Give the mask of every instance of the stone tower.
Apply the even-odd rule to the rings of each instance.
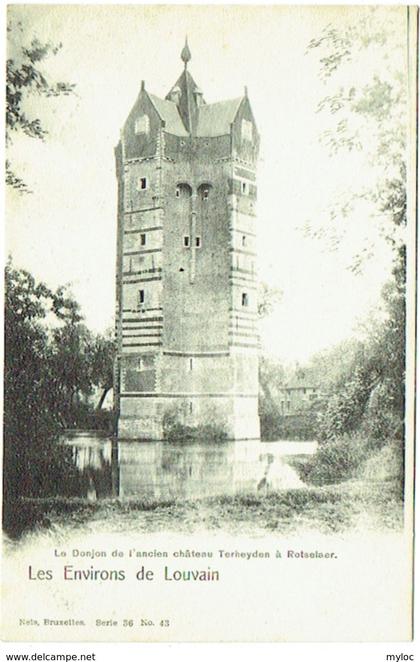
[[[118,186],[117,287],[116,324],[118,352],[115,370],[115,388],[119,439],[163,439],[183,426],[196,429],[204,437],[220,432],[230,439],[259,439],[258,396],[258,352],[256,270],[256,168],[259,145],[259,137],[247,93],[236,99],[207,104],[200,89],[187,69],[191,55],[187,42],[181,54],[185,69],[164,100],[146,91],[144,83],[121,132],[121,139],[115,151]]]

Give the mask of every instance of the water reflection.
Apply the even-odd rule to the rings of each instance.
[[[65,439],[64,443],[72,448],[73,461],[79,477],[76,488],[78,495],[93,500],[106,496],[116,496],[128,498],[170,499],[175,498],[193,498],[245,492],[267,492],[271,490],[299,488],[303,485],[296,472],[287,462],[284,457],[297,454],[312,454],[316,448],[316,442],[292,442],[288,441],[268,442],[184,443],[117,441],[111,438],[85,434],[81,436],[74,435]]]

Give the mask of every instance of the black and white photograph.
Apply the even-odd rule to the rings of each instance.
[[[10,4],[7,9],[6,101],[6,202],[3,491],[2,639],[21,642],[406,642],[412,640],[415,363],[417,8],[401,6]]]

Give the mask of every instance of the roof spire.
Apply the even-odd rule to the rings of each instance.
[[[185,44],[181,53],[181,58],[184,63],[185,68],[186,70],[188,62],[191,58],[191,53],[188,44],[188,38],[186,35]]]

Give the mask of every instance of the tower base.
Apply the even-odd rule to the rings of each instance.
[[[260,423],[258,413],[258,398],[254,396],[233,397],[229,395],[212,397],[195,395],[183,396],[166,395],[146,397],[138,395],[134,396],[123,394],[120,403],[120,415],[118,423],[118,439],[125,439],[181,441],[185,438],[201,441],[210,440],[218,441],[229,440],[260,440]]]

